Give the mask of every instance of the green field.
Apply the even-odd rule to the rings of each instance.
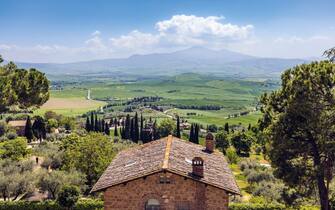
[[[135,97],[148,96],[158,96],[163,98],[159,101],[150,103],[171,108],[177,105],[199,105],[211,105],[220,106],[221,110],[216,111],[180,109],[170,109],[165,112],[165,115],[172,115],[177,114],[185,118],[189,121],[204,124],[213,124],[222,125],[226,122],[246,125],[255,123],[260,116],[260,112],[253,112],[246,116],[228,119],[227,116],[245,111],[254,111],[261,93],[275,89],[279,85],[272,81],[253,81],[240,79],[224,78],[220,78],[190,73],[170,77],[164,77],[144,79],[133,79],[129,81],[106,79],[104,80],[100,78],[95,80],[91,78],[87,81],[68,81],[63,84],[61,89],[51,90],[51,99],[55,98],[67,100],[67,99],[80,98],[84,100],[87,94],[89,88],[91,91],[91,97],[98,101],[107,100],[111,103],[118,103],[125,102]],[[81,114],[91,109],[96,109],[104,103],[97,103],[94,105],[81,108],[77,107],[65,107],[65,109],[57,109],[65,115],[70,115]],[[152,116],[161,118],[168,117],[161,113],[151,113]],[[187,112],[195,112],[197,116],[187,116]],[[113,107],[120,111],[125,107]]]

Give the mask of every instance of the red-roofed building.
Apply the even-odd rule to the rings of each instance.
[[[214,150],[215,140],[210,133],[206,138],[206,147],[188,142],[178,138],[170,136],[123,151],[118,154],[92,189],[92,192],[100,191],[104,191],[104,204],[105,210],[124,209],[130,210],[134,209],[163,210],[228,210],[229,195],[240,194],[240,192],[233,175],[222,153]]]

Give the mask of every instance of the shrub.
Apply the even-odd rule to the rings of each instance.
[[[0,122],[0,137],[4,135],[7,131],[8,130],[8,126],[5,122],[1,121]]]
[[[57,202],[60,206],[68,208],[74,207],[79,198],[79,189],[75,186],[64,186],[59,193],[57,198]]]
[[[249,204],[239,203],[234,203],[229,205],[229,210],[287,210],[288,208],[283,205],[267,204],[268,205],[260,204],[255,204],[247,203]]]
[[[66,209],[60,206],[60,205],[53,201],[37,202],[22,201],[10,202],[6,202],[0,201],[0,210],[64,210]],[[103,210],[103,201],[99,200],[94,200],[89,199],[85,200],[79,200],[73,209],[74,210]]]
[[[12,140],[17,138],[17,134],[14,132],[10,132],[6,134],[6,137],[8,140]]]
[[[235,149],[231,148],[228,148],[226,151],[226,157],[227,157],[230,164],[235,164],[237,163],[239,158],[237,154],[236,153]]]

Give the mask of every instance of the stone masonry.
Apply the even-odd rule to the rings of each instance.
[[[228,210],[228,195],[226,191],[197,181],[193,179],[185,177],[169,172],[160,172],[146,176],[124,183],[119,184],[105,189],[104,194],[104,200],[105,210],[138,210],[145,209],[145,205],[148,199],[154,199],[159,201],[160,205],[160,210],[182,210],[186,209],[193,210]]]

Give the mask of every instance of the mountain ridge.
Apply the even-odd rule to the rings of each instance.
[[[116,58],[64,63],[31,63],[17,62],[17,65],[22,68],[36,68],[48,74],[79,74],[105,72],[114,73],[121,72],[129,74],[143,74],[172,75],[188,72],[201,73],[210,73],[224,75],[233,75],[237,74],[244,75],[273,74],[277,75],[286,69],[295,65],[308,62],[308,60],[300,59],[270,58],[252,56],[228,50],[215,50],[199,47],[190,48],[169,53],[136,54],[125,58]]]

